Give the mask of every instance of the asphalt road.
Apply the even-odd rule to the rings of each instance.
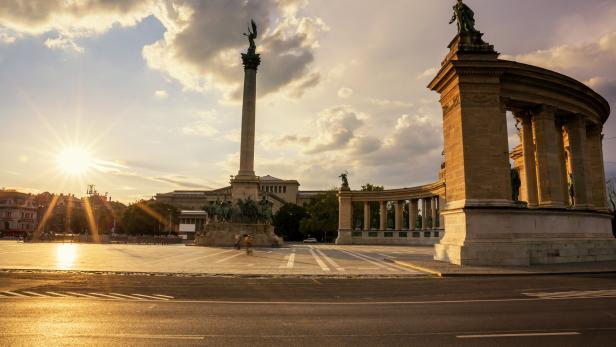
[[[611,346],[616,336],[616,279],[615,275],[466,278],[405,278],[383,279],[183,277],[21,273],[0,273],[0,345],[12,346],[97,345],[229,345],[342,346],[346,345],[395,346],[423,345],[445,346]]]

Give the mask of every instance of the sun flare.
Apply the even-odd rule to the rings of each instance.
[[[90,153],[83,148],[75,147],[69,147],[62,150],[57,157],[57,163],[59,168],[66,173],[72,175],[80,175],[85,173],[92,167],[93,163],[93,159]]]

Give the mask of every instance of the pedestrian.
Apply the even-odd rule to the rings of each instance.
[[[235,249],[240,250],[240,239],[241,241],[240,235],[236,233],[234,236],[234,245]]]
[[[245,236],[246,254],[250,256],[253,254],[252,248],[252,244],[253,240],[251,235],[247,234]]]

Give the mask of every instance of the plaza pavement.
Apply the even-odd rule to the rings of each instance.
[[[423,276],[425,272],[396,264],[392,261],[400,257],[408,258],[410,254],[422,259],[431,258],[432,247],[351,246],[291,244],[281,248],[255,248],[252,256],[246,255],[245,251],[218,247],[191,247],[183,245],[88,244],[70,243],[24,243],[16,241],[0,241],[0,270],[50,270],[137,273],[215,275],[297,275],[320,276]]]

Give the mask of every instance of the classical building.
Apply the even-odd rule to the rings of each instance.
[[[441,95],[445,161],[443,179],[431,185],[403,190],[365,193],[351,191],[343,186],[339,191],[340,215],[338,243],[364,243],[371,235],[376,242],[413,243],[413,235],[409,235],[400,218],[404,201],[411,201],[411,215],[416,209],[413,199],[426,199],[425,211],[436,211],[443,231],[435,248],[435,259],[462,265],[520,265],[611,260],[616,259],[616,241],[611,232],[611,215],[608,210],[602,148],[602,130],[611,110],[607,101],[583,83],[553,71],[512,61],[501,60],[493,46],[483,41],[482,34],[474,28],[473,12],[460,1],[455,8],[459,32],[448,46],[450,50],[429,88]],[[374,231],[371,225],[358,232],[353,224],[353,205],[354,201],[361,202],[379,201],[381,224]],[[521,124],[520,133],[521,145],[510,154],[508,148],[507,111],[511,111]],[[387,231],[384,204],[394,200],[396,208],[396,227]],[[520,190],[512,189],[511,157],[520,176]],[[370,209],[365,208],[364,220],[369,213]]]
[[[37,213],[37,207],[35,203],[33,195],[19,192],[14,190],[8,190],[2,189],[0,192],[0,233],[3,235],[10,235],[19,236],[28,232],[33,233],[36,227],[38,218]]]
[[[286,203],[291,203],[301,205],[308,202],[312,196],[325,191],[299,191],[300,183],[296,180],[285,180],[267,175],[260,177],[256,176],[257,182],[257,189],[259,194],[266,195],[271,203],[273,203],[273,212],[277,211],[280,207]],[[232,190],[231,186],[221,188],[207,191],[180,190],[167,193],[160,193],[155,196],[156,201],[172,205],[180,209],[193,210],[199,210],[211,202],[218,201],[232,200]]]

